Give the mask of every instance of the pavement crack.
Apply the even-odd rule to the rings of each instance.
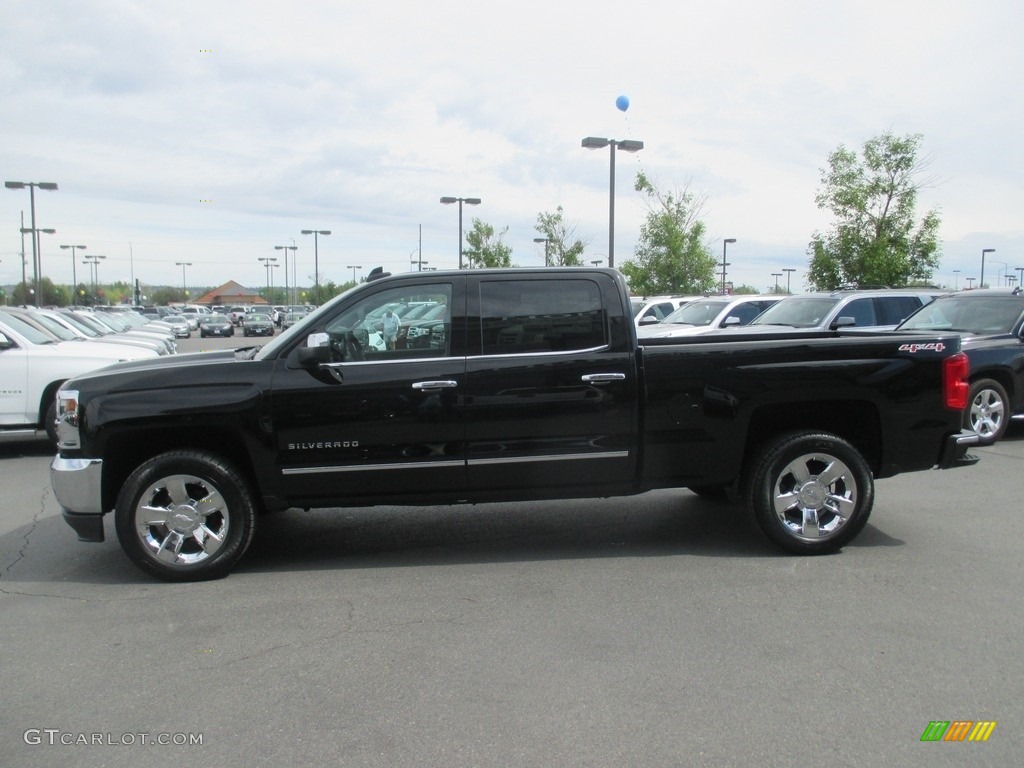
[[[15,558],[8,564],[4,568],[0,575],[0,580],[7,576],[17,565],[21,560],[25,559],[29,544],[29,540],[36,529],[45,510],[47,500],[51,491],[47,485],[43,490],[39,503],[38,508],[32,517],[32,519],[27,531],[22,535],[22,542]]]

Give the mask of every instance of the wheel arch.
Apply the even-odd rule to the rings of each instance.
[[[203,451],[220,456],[232,463],[244,477],[248,483],[254,499],[264,512],[262,498],[252,458],[237,431],[226,428],[184,426],[167,427],[156,430],[151,427],[137,431],[129,432],[110,438],[104,448],[104,457],[102,483],[102,508],[106,510],[113,509],[120,491],[130,474],[143,463],[156,456],[170,451],[179,450]]]
[[[744,453],[741,477],[745,475],[751,463],[759,458],[760,447],[780,434],[798,431],[810,431],[830,433],[847,441],[862,455],[873,473],[877,473],[881,465],[883,448],[881,418],[876,404],[861,400],[830,400],[797,404],[791,403],[770,405],[757,410],[751,416]]]
[[[38,406],[38,424],[44,426],[43,422],[50,405],[54,402],[58,389],[65,383],[66,379],[62,379],[50,383],[43,389]]]
[[[1014,377],[1011,371],[1006,368],[1000,367],[991,367],[977,370],[970,373],[968,381],[969,385],[973,385],[978,381],[987,379],[995,381],[1002,386],[1011,402],[1015,400],[1016,387],[1014,385]]]

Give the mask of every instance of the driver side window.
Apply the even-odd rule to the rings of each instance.
[[[448,356],[451,319],[449,309],[452,293],[451,284],[431,284],[422,286],[406,286],[390,288],[365,296],[356,304],[329,322],[325,329],[333,362],[346,362]]]

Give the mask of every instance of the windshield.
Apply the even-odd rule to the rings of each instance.
[[[924,306],[899,326],[897,330],[944,330],[981,335],[1010,333],[1019,320],[1024,309],[1024,299],[1016,296],[974,296],[966,295],[938,299]]]
[[[21,335],[31,343],[39,345],[56,343],[55,337],[47,334],[24,321],[21,318],[4,313],[0,317],[0,321]]]
[[[696,326],[706,326],[711,324],[714,320],[729,304],[731,300],[697,300],[689,303],[674,311],[666,317],[663,323],[682,324]]]
[[[33,317],[36,322],[44,327],[55,336],[62,340],[75,340],[81,337],[58,322],[51,317],[40,313],[33,313]]]
[[[814,328],[822,324],[834,306],[840,301],[840,297],[828,296],[795,296],[785,298],[766,310],[750,323],[751,326],[770,325],[782,325],[800,328]]]

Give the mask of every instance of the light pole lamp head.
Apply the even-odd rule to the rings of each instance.
[[[55,183],[43,182],[27,182],[5,181],[5,187],[9,189],[23,189],[27,187],[36,187],[43,190],[54,191],[58,189],[58,185]]]
[[[982,251],[983,255],[988,253],[992,253],[996,251],[996,249],[992,248],[988,248],[986,249],[982,249]]]
[[[617,143],[617,148],[622,151],[635,152],[642,150],[644,147],[643,141],[637,140],[622,140]]]
[[[737,242],[735,238],[727,238],[722,241],[726,244],[732,244]]]
[[[73,249],[86,250],[86,245],[60,245],[59,247],[62,249]]]
[[[464,202],[468,205],[478,205],[483,201],[479,198],[464,198]]]
[[[445,204],[453,204],[457,202],[457,198],[449,196],[444,196],[440,198],[440,203]]]
[[[600,137],[594,137],[586,137],[582,140],[581,145],[583,148],[594,149],[598,149],[606,147],[612,142],[609,139]]]

